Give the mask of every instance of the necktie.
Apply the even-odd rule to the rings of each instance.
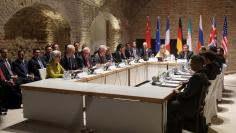
[[[187,59],[187,52],[185,52],[184,55],[184,59]]]
[[[9,64],[8,60],[5,60],[5,63],[4,63],[7,68],[7,69],[11,76],[13,76],[13,72],[12,72],[10,64]]]
[[[68,58],[69,65],[69,69],[72,70],[72,59],[70,58]]]
[[[136,54],[136,50],[137,49],[133,48],[133,56],[136,57],[137,55]]]
[[[44,66],[41,60],[39,59],[38,58],[38,62],[39,64],[41,69],[45,67]]]
[[[24,61],[24,59],[21,64],[23,68],[23,70],[27,75],[28,73],[27,66],[26,65]]]

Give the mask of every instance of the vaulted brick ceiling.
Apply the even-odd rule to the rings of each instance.
[[[146,4],[152,0],[118,0],[120,1],[120,5],[121,9],[127,18],[131,18],[136,16],[138,12],[139,13],[143,7],[145,7]]]
[[[140,12],[142,8],[146,6],[146,4],[147,4],[152,0],[104,0],[104,5],[108,5],[108,6],[112,7],[111,5],[115,5],[114,7],[117,7],[117,9],[121,10],[126,18],[130,18],[135,17],[138,13],[139,12]]]

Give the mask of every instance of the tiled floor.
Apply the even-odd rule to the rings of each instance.
[[[210,125],[209,133],[236,133],[236,80],[236,74],[232,75],[229,75],[225,76],[225,90],[223,93],[223,98],[222,103],[219,104],[218,115],[218,116],[213,118],[213,121],[211,127]],[[27,121],[23,118],[23,114],[22,109],[17,109],[19,110],[10,110],[6,116],[0,116],[0,133],[79,133],[79,131],[72,131],[53,126],[53,125],[44,124],[39,122],[31,121]]]

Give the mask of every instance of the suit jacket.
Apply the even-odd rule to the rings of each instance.
[[[48,65],[47,63],[47,69],[46,67],[47,73],[47,78],[62,78],[63,77],[64,69],[60,64],[61,63],[57,64],[53,63],[49,63]]]
[[[6,82],[5,81],[6,79],[4,74],[3,73],[2,69],[0,67],[0,81]]]
[[[199,102],[202,89],[205,86],[209,86],[210,84],[207,77],[205,73],[205,71],[204,69],[195,73],[189,80],[186,86],[183,91],[177,94],[177,100],[182,104],[183,110],[182,108],[184,114],[189,116],[190,115],[194,115],[198,107],[198,104]],[[206,90],[205,92],[207,92]]]
[[[112,61],[113,63],[114,59],[114,58],[112,54],[110,55],[106,55],[106,60],[108,61]]]
[[[6,66],[4,63],[4,60],[2,59],[0,59],[0,66],[4,75],[6,79],[6,80],[10,80],[11,79],[11,75]],[[12,64],[11,60],[8,59],[8,61],[11,67],[11,71],[12,69]],[[13,71],[12,70],[12,72],[13,72]]]
[[[115,57],[115,62],[118,63],[123,62],[121,61],[127,59],[127,57],[119,52],[120,51],[116,51],[113,55],[114,59]]]
[[[86,61],[84,57],[82,56],[81,55],[82,59],[81,57],[83,64],[84,68],[85,67],[91,68],[95,65],[92,60],[91,56],[89,57],[87,61],[89,62],[87,63]],[[88,65],[86,64],[90,64],[90,67],[88,67]]]
[[[18,76],[23,78],[27,78],[27,74],[29,74],[28,67],[28,61],[24,60],[24,62],[20,61],[22,60],[17,59],[13,62],[12,66],[13,72],[18,75]]]
[[[32,57],[30,61],[28,63],[28,68],[30,75],[31,73],[34,74],[34,80],[40,80],[41,78],[40,77],[39,70],[37,69],[41,69],[40,64],[39,64],[37,59],[34,57]],[[41,56],[39,59],[42,63],[44,67],[46,67],[46,63],[42,58],[41,60]]]
[[[98,53],[94,56],[95,63],[98,64],[104,64],[108,62],[106,58],[106,56],[101,57]]]
[[[218,55],[217,54],[216,63],[217,61],[219,65],[222,70],[223,63],[224,65],[226,62],[224,56]]]
[[[181,52],[180,53],[178,56],[179,59],[185,59],[185,53],[183,51]],[[188,60],[193,56],[193,52],[192,51],[188,51],[187,54],[186,58],[187,56],[187,60]]]
[[[214,80],[217,76],[217,75],[221,73],[220,68],[220,67],[216,62],[212,62],[214,63],[208,64],[205,66],[206,70],[206,74],[207,74],[209,80]]]
[[[44,54],[41,58],[43,59],[46,64],[48,64],[50,59],[50,54]]]
[[[130,48],[131,49],[126,49],[125,51],[125,55],[127,58],[134,57],[132,49]]]
[[[145,52],[145,49],[141,48],[143,49],[140,49],[140,57],[146,61],[149,59],[149,56],[150,58],[153,53],[151,49],[147,49]]]
[[[65,70],[75,70],[79,69],[79,67],[76,59],[74,55],[74,57],[67,58],[65,54],[63,58],[62,58],[60,63]]]
[[[141,57],[140,52],[138,48],[131,48],[133,58],[134,57],[140,57],[140,55]],[[136,56],[135,54],[136,51]]]

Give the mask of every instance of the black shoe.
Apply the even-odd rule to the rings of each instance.
[[[6,115],[7,113],[7,109],[2,107],[0,109],[0,115]]]

